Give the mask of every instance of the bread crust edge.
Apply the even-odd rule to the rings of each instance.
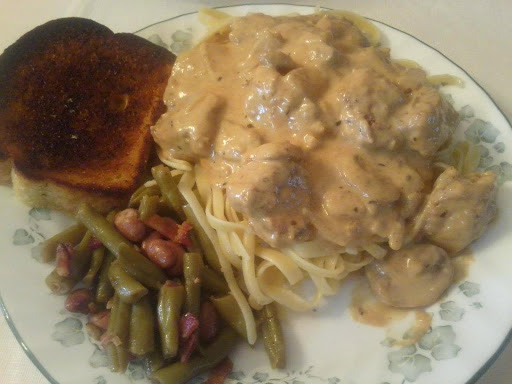
[[[113,209],[122,207],[127,205],[130,195],[122,196],[110,196],[96,192],[81,190],[47,180],[42,180],[30,178],[20,172],[13,166],[11,170],[11,178],[12,186],[15,196],[21,201],[31,207],[44,208],[61,211],[70,214],[74,217],[81,203],[86,203],[95,210],[101,213],[106,213]]]

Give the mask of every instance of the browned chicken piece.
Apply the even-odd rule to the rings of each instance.
[[[379,151],[369,148],[363,148],[351,143],[331,143],[316,151],[308,159],[306,166],[312,182],[312,204],[313,222],[322,236],[342,246],[360,247],[370,243],[386,241],[392,249],[401,249],[406,229],[406,222],[416,214],[424,199],[430,176],[422,168],[420,155],[406,156],[396,152],[391,156],[389,151]]]
[[[152,129],[153,137],[160,148],[164,148],[167,150],[160,154],[163,158],[170,156],[189,161],[195,161],[201,157],[205,157],[210,154],[212,145],[218,128],[219,115],[225,101],[219,96],[213,94],[190,95],[186,99],[187,105],[183,108],[172,112],[170,124],[174,129],[168,129],[169,122],[163,119],[159,120]]]
[[[451,253],[455,253],[463,249],[482,235],[497,213],[496,200],[497,187],[496,176],[493,172],[477,173],[462,175],[454,168],[450,167],[441,174],[436,181],[432,192],[428,198],[424,209],[425,221],[423,229],[424,234],[430,241]]]
[[[300,157],[300,149],[288,143],[267,143],[248,153],[246,163],[228,178],[227,189],[227,197],[229,202],[234,209],[247,215],[255,233],[268,243],[274,246],[293,240],[302,241],[310,239],[313,235],[312,228],[308,218],[310,198],[306,173],[298,161]]]
[[[390,132],[390,117],[395,109],[403,102],[404,98],[399,88],[394,84],[390,82],[373,70],[366,69],[356,69],[346,75],[340,83],[339,93],[337,97],[340,110],[340,134],[346,139],[361,144],[392,149],[401,144],[402,139],[393,132]]]
[[[452,107],[435,88],[428,86],[423,86],[416,90],[412,91],[408,102],[399,108],[393,117],[392,125],[405,139],[407,146],[424,156],[429,157],[435,154],[444,143],[452,136],[456,126],[458,115],[456,111]]]
[[[391,306],[402,308],[411,308],[431,305],[436,302],[453,281],[454,269],[450,256],[441,248],[430,244],[417,244],[391,253],[384,260],[376,260],[365,268],[366,276],[373,291],[379,300]]]

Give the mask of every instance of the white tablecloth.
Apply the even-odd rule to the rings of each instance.
[[[349,9],[368,17],[387,23],[407,32],[436,48],[462,67],[479,83],[485,88],[508,118],[512,121],[512,99],[510,95],[512,83],[512,0],[481,0],[477,1],[457,0],[446,1],[438,0],[425,1],[421,0],[370,0],[366,1],[348,0],[341,2],[335,0],[309,1],[290,1],[296,4],[306,4]],[[206,6],[227,5],[236,4],[236,1],[166,0],[145,1],[141,0],[108,1],[104,0],[48,0],[44,1],[24,0],[0,0],[0,51],[16,40],[21,34],[50,19],[73,15],[91,18],[106,25],[115,31],[129,32],[158,21]],[[11,332],[4,318],[0,316],[0,384],[47,384],[48,382],[27,357]],[[477,384],[495,384],[512,383],[512,347],[510,344],[484,376],[479,380]],[[268,3],[269,1],[252,0],[251,3]]]

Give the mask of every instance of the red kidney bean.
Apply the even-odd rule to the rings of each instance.
[[[220,324],[220,320],[218,315],[213,304],[208,300],[203,302],[202,302],[199,314],[199,333],[200,341],[207,343],[211,342],[217,335],[219,331]]]
[[[69,312],[88,314],[90,311],[90,306],[89,304],[93,302],[93,294],[91,290],[82,288],[71,292],[66,299],[65,303],[65,307]]]
[[[124,210],[117,213],[114,219],[114,224],[118,231],[129,240],[133,242],[139,242],[143,240],[146,234],[146,228],[145,224],[141,221],[138,215],[138,210],[131,208],[129,208]]]
[[[147,257],[157,265],[164,269],[170,268],[174,266],[179,258],[182,258],[184,251],[180,246],[170,241],[165,240],[161,239],[152,239],[143,241],[143,250]]]

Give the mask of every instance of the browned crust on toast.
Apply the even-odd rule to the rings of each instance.
[[[123,33],[115,34],[107,28],[91,20],[79,18],[66,18],[51,21],[36,28],[23,36],[0,56],[0,153],[7,154],[13,161],[16,173],[26,180],[56,184],[66,189],[123,199],[136,187],[146,166],[152,140],[149,130],[164,110],[162,98],[175,58],[172,53],[137,36]]]

